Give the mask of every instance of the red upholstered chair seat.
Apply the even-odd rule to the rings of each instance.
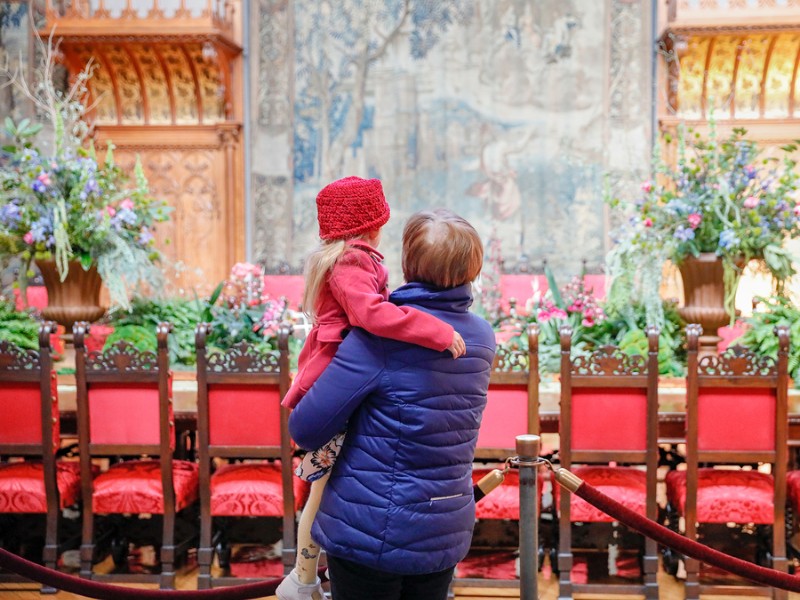
[[[11,463],[0,465],[0,513],[47,513],[47,507],[44,483],[43,464],[40,462],[31,461]],[[60,507],[64,508],[75,504],[80,498],[80,470],[78,462],[57,461],[56,465],[57,469],[57,482],[60,498]]]
[[[511,469],[505,476],[503,483],[481,499],[476,505],[476,519],[519,519],[519,472]],[[494,469],[475,469],[471,477],[474,485],[483,477]],[[541,505],[544,479],[540,473],[538,480],[538,487],[539,509],[541,514]]]
[[[118,513],[140,513],[163,514],[164,508],[162,486],[159,462],[155,460],[134,460],[113,465],[94,479],[93,510],[97,514]],[[173,475],[176,498],[176,510],[181,510],[196,500],[198,496],[198,465],[187,461],[173,461]]]
[[[739,523],[772,524],[774,517],[774,486],[772,476],[756,471],[726,470],[705,468],[698,470],[697,521],[703,523]],[[672,506],[682,515],[684,515],[686,495],[686,471],[670,471],[666,477],[667,498]]]
[[[641,515],[646,515],[646,474],[644,470],[625,467],[589,466],[585,467],[576,467],[571,469],[574,474],[599,491],[614,499],[629,509]],[[570,520],[573,522],[611,522],[615,520],[576,495],[571,495]]]
[[[787,499],[791,506],[797,511],[800,507],[800,470],[788,471],[786,478],[787,488]]]
[[[210,487],[211,495],[211,514],[217,516],[283,516],[282,476],[280,462],[247,463],[223,465],[212,475]],[[301,509],[308,494],[304,488],[304,482],[295,476],[293,480],[295,501],[295,510]]]

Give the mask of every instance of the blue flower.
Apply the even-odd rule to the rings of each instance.
[[[719,248],[726,249],[737,246],[740,242],[740,241],[735,232],[729,229],[725,229],[720,233],[719,242]]]
[[[53,231],[53,226],[49,217],[44,215],[32,223],[30,231],[35,242],[45,242],[51,235]]]

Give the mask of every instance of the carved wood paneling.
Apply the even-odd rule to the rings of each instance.
[[[158,225],[156,235],[158,246],[164,256],[163,265],[168,287],[167,292],[173,294],[190,293],[192,288],[203,294],[210,292],[217,283],[226,277],[232,264],[244,258],[243,237],[233,232],[243,231],[241,208],[243,201],[239,187],[228,185],[242,176],[236,174],[241,168],[241,138],[233,133],[238,131],[238,126],[227,126],[223,131],[213,127],[202,128],[165,126],[153,128],[98,127],[96,136],[99,152],[104,151],[109,139],[115,143],[115,159],[126,171],[131,172],[138,154],[149,183],[151,194],[166,201],[173,208],[169,222]]]

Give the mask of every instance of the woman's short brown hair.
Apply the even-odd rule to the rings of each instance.
[[[469,222],[450,210],[442,208],[417,212],[410,217],[404,228],[402,254],[402,268],[406,282],[417,282],[431,284],[440,288],[452,288],[474,281],[480,273],[483,263],[483,247],[479,234]]]

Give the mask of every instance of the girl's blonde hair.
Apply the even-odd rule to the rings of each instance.
[[[326,278],[331,269],[346,250],[346,243],[344,239],[325,240],[307,256],[304,268],[305,287],[302,300],[302,308],[304,313],[311,321],[315,323],[318,300]]]

